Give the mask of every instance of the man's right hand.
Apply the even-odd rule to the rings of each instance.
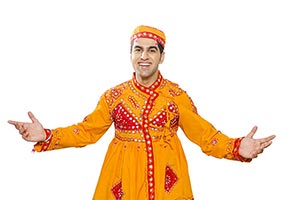
[[[35,117],[32,112],[28,112],[28,115],[32,122],[22,122],[18,121],[8,120],[8,123],[15,126],[15,127],[19,132],[24,140],[31,142],[38,142],[43,141],[46,139],[46,135],[44,129],[42,125]]]

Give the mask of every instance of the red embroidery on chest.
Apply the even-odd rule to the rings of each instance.
[[[173,102],[169,102],[168,105],[168,109],[170,112],[178,114],[178,109],[177,105]]]
[[[120,102],[114,109],[112,113],[112,117],[114,121],[114,125],[116,129],[123,130],[139,130],[142,128],[135,117],[124,108]]]
[[[166,167],[165,178],[165,190],[168,192],[170,192],[172,188],[173,188],[175,184],[178,180],[178,178],[176,174],[174,172],[170,167],[170,166],[167,165]]]
[[[169,89],[169,94],[172,96],[179,96],[183,91],[181,89],[177,88],[179,90],[175,91],[174,89]]]
[[[122,190],[122,182],[120,182],[114,186],[111,190],[113,194],[114,195],[116,200],[121,200],[124,194]]]
[[[178,107],[174,102],[169,102],[168,105],[168,110],[176,115],[170,120],[170,127],[173,128],[175,127],[176,128],[178,127],[179,119],[178,112],[179,114]]]
[[[162,127],[166,124],[167,120],[167,115],[165,111],[161,112],[163,113],[158,114],[155,118],[150,121],[150,123],[156,126]]]
[[[111,92],[111,97],[114,99],[116,99],[122,94],[121,89],[112,89]]]
[[[140,108],[139,104],[138,103],[134,97],[133,96],[129,96],[128,99],[133,106],[134,107],[138,109]]]
[[[180,117],[176,116],[174,118],[170,120],[170,126],[171,128],[176,127],[178,126],[179,118]]]

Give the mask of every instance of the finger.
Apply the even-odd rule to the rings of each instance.
[[[264,143],[263,142],[262,147],[263,149],[269,147],[272,143],[272,141],[269,141]]]
[[[14,125],[17,130],[21,131],[22,128],[24,128],[24,123],[22,122],[10,120],[7,122],[12,125]]]
[[[254,126],[250,132],[247,136],[248,137],[253,138],[253,137],[257,130],[257,126]]]
[[[274,135],[269,136],[264,138],[259,139],[259,142],[264,143],[271,141],[277,136]]]
[[[17,130],[21,130],[20,129],[22,125],[22,123],[21,122],[13,121],[8,122],[13,125],[14,125]]]
[[[26,138],[28,135],[28,133],[26,132],[24,132],[21,134],[23,138]]]
[[[19,132],[22,136],[24,134],[26,130],[25,129],[23,124],[20,124],[18,127]]]
[[[23,134],[27,132],[27,127],[23,125],[20,127],[20,130],[22,133]]]
[[[268,141],[272,140],[277,136],[275,135],[270,135],[272,136],[268,136],[267,139]]]
[[[9,120],[8,119],[8,123],[12,125],[16,125],[18,122],[17,121]]]
[[[258,154],[259,153],[254,152],[252,153],[251,153],[250,157],[253,158],[257,158]]]
[[[263,153],[264,149],[265,148],[261,148],[258,152],[257,154],[259,154]]]
[[[32,112],[28,112],[28,115],[32,122],[34,123],[35,122],[39,122],[35,117]]]
[[[22,138],[25,140],[28,140],[29,134],[28,132],[24,132],[24,134],[22,134]]]

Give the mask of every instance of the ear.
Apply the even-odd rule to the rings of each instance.
[[[162,64],[164,60],[165,56],[165,52],[163,51],[160,58],[160,64]]]

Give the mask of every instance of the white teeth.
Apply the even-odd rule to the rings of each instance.
[[[138,65],[143,66],[150,66],[150,64],[141,63]]]

